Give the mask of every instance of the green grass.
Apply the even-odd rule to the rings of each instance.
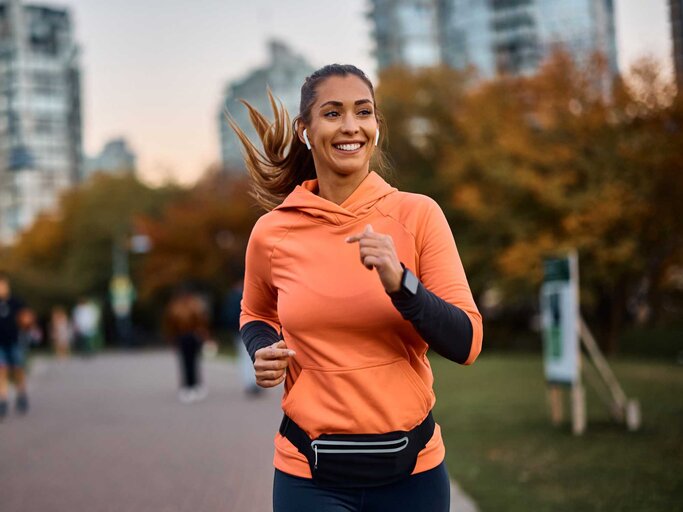
[[[442,428],[447,450],[446,460],[452,477],[476,500],[482,512],[506,512],[683,511],[683,366],[657,361],[616,360],[610,362],[627,395],[640,400],[644,424],[638,432],[628,432],[624,426],[612,423],[605,408],[593,392],[587,388],[588,424],[586,433],[580,437],[572,436],[569,424],[557,428],[551,427],[546,400],[546,391],[540,355],[484,354],[472,367],[461,367],[438,357],[431,357],[436,379],[437,404],[435,416]]]

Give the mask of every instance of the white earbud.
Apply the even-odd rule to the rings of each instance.
[[[378,146],[380,134],[379,129],[377,129],[376,132],[375,142],[375,146]]]
[[[303,137],[307,148],[310,150],[312,149],[311,146],[310,142],[307,135],[307,131],[305,128],[303,131]]]

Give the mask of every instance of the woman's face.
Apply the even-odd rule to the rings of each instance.
[[[345,175],[368,172],[370,159],[374,150],[374,143],[378,126],[375,114],[375,108],[370,88],[359,78],[353,75],[348,75],[344,77],[333,76],[326,79],[318,85],[316,92],[317,98],[311,109],[311,120],[309,125],[305,127],[300,123],[299,136],[303,143],[303,128],[307,128],[307,135],[312,147],[312,152],[317,174],[326,173]]]

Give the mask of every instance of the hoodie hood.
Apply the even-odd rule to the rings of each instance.
[[[341,225],[356,221],[369,213],[377,202],[387,195],[398,191],[381,178],[376,172],[372,171],[368,175],[354,191],[342,204],[338,205],[317,195],[318,191],[318,179],[305,181],[296,187],[275,210],[282,210],[293,209],[335,225]]]

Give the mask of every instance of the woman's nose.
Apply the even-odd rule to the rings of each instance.
[[[344,116],[342,127],[342,131],[345,133],[358,133],[359,129],[357,120],[352,116],[346,115],[348,116]]]

